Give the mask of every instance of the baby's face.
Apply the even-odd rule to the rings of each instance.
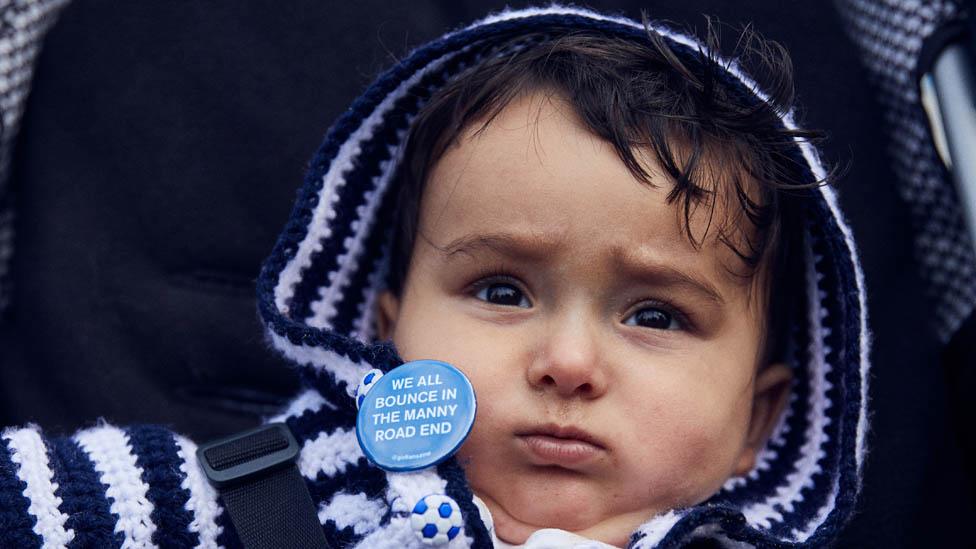
[[[734,258],[726,246],[709,240],[697,251],[689,242],[677,208],[665,202],[671,184],[659,177],[656,189],[635,180],[608,144],[586,132],[563,101],[538,94],[512,102],[480,135],[469,132],[433,167],[421,205],[420,228],[401,298],[384,295],[380,306],[391,326],[388,332],[405,360],[438,359],[455,364],[473,381],[479,409],[474,428],[458,454],[472,488],[490,507],[499,538],[520,543],[537,528],[557,527],[622,546],[633,529],[656,513],[703,501],[731,476],[748,472],[785,399],[789,373],[781,365],[757,369],[765,313],[745,284],[727,271]],[[705,220],[693,219],[693,230],[703,231]]]

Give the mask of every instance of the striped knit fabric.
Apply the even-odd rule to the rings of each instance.
[[[937,155],[920,102],[920,94],[915,73],[923,41],[942,25],[956,18],[962,12],[955,1],[942,0],[835,0],[850,37],[859,48],[863,62],[876,88],[889,139],[888,152],[892,160],[898,193],[909,207],[914,237],[915,255],[919,263],[927,294],[933,305],[934,330],[944,343],[949,340],[976,305],[976,254],[951,180]]]
[[[58,12],[69,0],[0,0],[0,315],[5,310],[11,294],[9,276],[13,250],[14,201],[8,186],[8,180],[11,151],[18,132],[33,72],[35,61],[39,53],[43,37],[56,20]]]
[[[285,421],[302,447],[298,466],[307,483],[328,541],[335,547],[396,548],[424,547],[409,523],[412,505],[428,494],[446,494],[460,506],[465,529],[445,547],[491,548],[491,540],[473,502],[462,469],[454,458],[422,471],[390,474],[369,464],[356,439],[354,394],[362,376],[375,367],[387,372],[401,363],[394,347],[371,342],[372,309],[385,274],[394,206],[390,184],[407,126],[429,93],[491,51],[494,43],[546,28],[592,29],[636,40],[646,39],[640,24],[577,9],[553,7],[499,13],[418,49],[380,77],[333,126],[313,160],[290,219],[258,280],[259,306],[272,345],[299,366],[306,387],[274,421]],[[863,282],[851,237],[829,188],[813,190],[806,217],[806,310],[795,319],[795,382],[789,407],[751,474],[731,480],[706,503],[651,518],[632,535],[630,548],[679,547],[693,539],[711,538],[730,546],[820,546],[832,540],[852,512],[863,462],[866,425],[867,340]],[[0,448],[0,547],[234,547],[239,545],[233,526],[196,464],[193,443],[156,427],[119,428],[102,424],[67,439],[46,439],[33,427],[4,431]],[[763,101],[766,97],[732,62],[722,62],[728,82],[752,100]],[[824,177],[816,150],[799,142],[794,153],[810,182]],[[700,44],[665,27],[657,27],[679,56],[696,56]],[[792,115],[785,114],[781,123],[793,127]]]

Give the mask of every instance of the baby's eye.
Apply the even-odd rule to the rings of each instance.
[[[624,320],[625,325],[642,327],[663,330],[676,330],[681,328],[680,324],[671,313],[658,307],[649,307],[640,308]]]
[[[513,284],[501,282],[493,282],[484,286],[476,292],[475,297],[483,301],[493,304],[526,308],[531,307],[531,305],[522,291]]]

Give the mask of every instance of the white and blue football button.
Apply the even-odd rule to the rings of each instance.
[[[476,397],[471,383],[461,371],[448,363],[432,360],[421,360],[406,363],[372,380],[366,393],[360,391],[357,397],[359,408],[356,426],[357,438],[366,457],[381,469],[398,472],[419,470],[440,463],[455,453],[467,437],[473,425],[476,412]]]
[[[365,396],[369,391],[384,374],[380,369],[372,369],[364,375],[357,389],[356,396],[356,404],[358,409],[361,406]]]
[[[456,502],[451,498],[443,494],[431,494],[423,498],[416,503],[410,515],[411,526],[414,532],[423,543],[431,545],[445,544],[454,539],[461,531],[463,527],[463,518]]]

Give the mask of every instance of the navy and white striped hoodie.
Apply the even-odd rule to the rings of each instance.
[[[298,467],[306,480],[328,541],[336,547],[421,547],[407,516],[416,501],[431,493],[447,494],[460,505],[465,527],[448,547],[491,547],[491,540],[475,506],[462,469],[454,459],[415,473],[388,473],[369,464],[356,440],[354,394],[362,376],[373,367],[386,371],[401,363],[394,348],[370,342],[375,297],[383,285],[396,194],[390,187],[409,123],[430,92],[474,62],[490,43],[551,27],[593,29],[636,40],[646,39],[641,24],[578,9],[557,6],[498,13],[419,48],[379,77],[333,125],[313,160],[290,218],[258,280],[259,307],[271,344],[299,367],[305,388],[275,420],[286,422],[302,447]],[[789,405],[751,474],[729,480],[719,493],[700,505],[649,518],[631,537],[630,548],[675,547],[704,536],[730,546],[820,546],[833,540],[854,508],[865,452],[868,351],[864,288],[852,238],[830,188],[816,188],[806,206],[805,271],[806,310],[796,320],[795,382]],[[220,501],[197,466],[194,443],[160,427],[144,426],[124,428],[103,424],[63,438],[48,438],[35,426],[5,429],[0,440],[0,547],[234,547],[240,544]],[[723,77],[755,101],[766,101],[764,94],[733,62],[722,62]],[[810,182],[824,178],[824,169],[813,146],[798,141],[794,154]],[[679,56],[694,56],[702,45],[689,37],[652,23]],[[791,112],[780,116],[784,127],[795,126]]]

